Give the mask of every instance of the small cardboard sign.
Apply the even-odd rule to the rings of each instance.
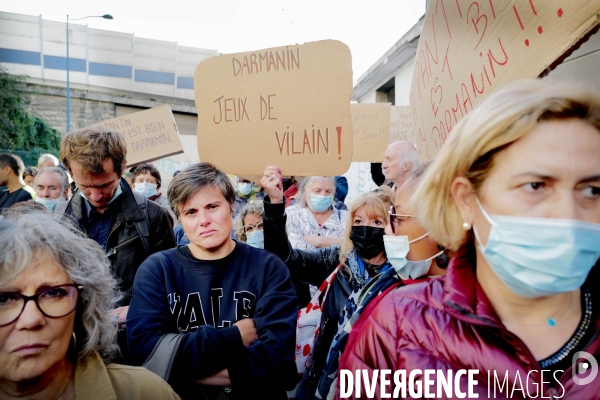
[[[212,57],[201,61],[195,72],[194,82],[198,122],[198,151],[200,159],[214,164],[225,172],[240,175],[261,175],[267,165],[276,165],[287,175],[303,176],[314,175],[340,175],[348,169],[352,158],[352,127],[349,104],[352,91],[352,74],[350,49],[340,41],[327,40],[303,44]]]
[[[391,106],[390,123],[390,135],[389,142],[390,144],[401,140],[408,141],[416,145],[416,142],[414,136],[413,122],[410,110],[410,106]]]
[[[598,23],[597,15],[600,11],[600,2],[584,0],[502,0],[454,1],[432,0],[429,4],[415,59],[410,101],[420,159],[425,160],[435,156],[458,121],[492,92],[517,79],[537,77],[557,60]]]
[[[130,166],[166,157],[184,152],[180,142],[178,130],[171,110],[168,105],[164,105],[94,124],[94,126],[101,126],[119,132],[125,139],[127,143],[127,165]]]
[[[353,137],[354,147],[352,161],[357,162],[370,162],[379,163],[383,161],[385,152],[389,144],[390,116],[391,103],[359,103],[350,105],[351,116],[353,125],[354,139]]]

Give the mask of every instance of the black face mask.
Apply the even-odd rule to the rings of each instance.
[[[384,228],[380,228],[368,226],[353,226],[351,231],[350,238],[358,255],[365,259],[371,259],[385,250],[383,238],[384,234]]]
[[[282,183],[283,189],[283,191],[285,191],[291,187],[293,183],[293,180],[290,178],[284,178]]]

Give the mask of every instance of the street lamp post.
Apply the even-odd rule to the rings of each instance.
[[[67,15],[66,34],[66,61],[67,81],[67,85],[66,89],[67,93],[67,132],[70,132],[70,126],[71,128],[70,121],[70,71],[69,48],[69,21],[86,19],[89,18],[102,18],[110,20],[114,18],[109,14],[105,14],[100,16],[90,16],[79,18],[73,19],[69,19],[69,15]]]

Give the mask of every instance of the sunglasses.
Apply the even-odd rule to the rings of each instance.
[[[401,222],[408,218],[417,218],[419,217],[410,215],[402,214],[398,214],[397,215],[395,206],[391,206],[388,212],[389,213],[390,221],[391,228],[394,235],[396,234],[396,228],[399,227]]]

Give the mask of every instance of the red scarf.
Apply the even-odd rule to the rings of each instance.
[[[283,193],[286,199],[286,208],[289,207],[290,204],[292,200],[292,196],[293,196],[298,192],[298,188],[297,184],[293,184],[286,190]]]

